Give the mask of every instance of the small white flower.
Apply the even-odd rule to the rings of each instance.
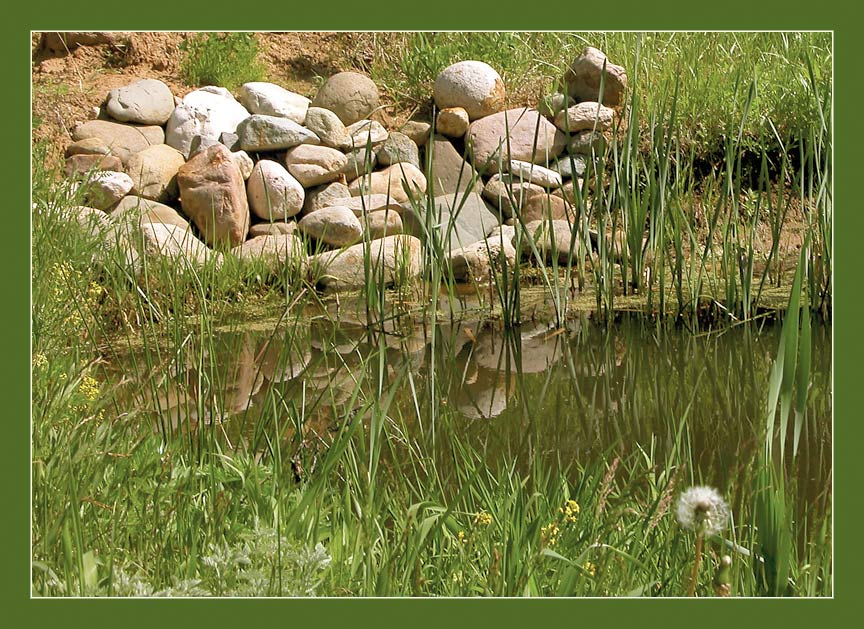
[[[726,525],[729,518],[729,508],[717,489],[705,486],[696,486],[688,489],[682,493],[678,501],[676,515],[681,526],[690,530],[699,531],[709,536],[720,532]]]

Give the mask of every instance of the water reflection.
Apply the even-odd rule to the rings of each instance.
[[[413,465],[412,457],[399,455],[402,446],[449,461],[453,436],[495,465],[513,465],[528,475],[538,461],[547,469],[577,469],[584,462],[631,456],[684,463],[692,481],[737,488],[763,447],[768,376],[779,343],[779,327],[739,328],[697,336],[676,327],[658,326],[635,318],[602,325],[582,316],[559,328],[542,321],[527,321],[516,330],[505,331],[500,324],[466,307],[459,317],[432,324],[412,311],[395,313],[366,325],[364,310],[343,307],[256,330],[239,325],[207,339],[187,338],[171,355],[150,351],[148,356],[132,355],[116,365],[119,380],[131,381],[120,401],[121,411],[150,414],[155,430],[166,435],[200,435],[203,426],[227,448],[241,448],[258,458],[279,453],[292,461],[307,451],[322,452],[339,429],[358,416],[368,429],[374,418],[383,420],[392,448],[382,453],[382,465]],[[811,383],[798,456],[788,462],[789,473],[798,480],[800,518],[814,505],[829,508],[831,468],[830,327],[814,327]],[[435,437],[444,429],[450,438]]]
[[[720,485],[739,476],[762,448],[768,374],[778,345],[779,329],[738,328],[698,337],[675,327],[658,327],[641,320],[624,320],[607,327],[583,317],[559,328],[542,321],[529,321],[510,331],[466,308],[461,318],[432,324],[409,310],[366,324],[364,310],[343,307],[256,331],[239,326],[205,340],[188,338],[171,357],[134,357],[115,367],[124,374],[139,373],[127,390],[124,410],[152,414],[156,431],[185,433],[216,425],[229,444],[258,449],[272,446],[274,429],[290,452],[309,439],[325,447],[332,434],[360,411],[366,421],[374,404],[405,439],[434,442],[434,423],[449,422],[449,429],[490,458],[529,466],[538,455],[565,466],[598,457],[639,452],[685,460],[693,467],[693,476]],[[831,462],[830,328],[814,327],[812,383],[795,471],[811,497],[829,495]],[[145,373],[137,367],[143,363],[153,367]]]

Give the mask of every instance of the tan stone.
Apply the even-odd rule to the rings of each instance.
[[[392,210],[379,210],[368,212],[359,219],[365,234],[368,239],[373,240],[393,235],[397,235],[403,233],[403,226],[400,214]]]
[[[448,137],[459,138],[463,137],[467,131],[470,123],[468,113],[464,108],[458,107],[444,108],[438,113],[436,128],[436,132]]]
[[[421,199],[426,191],[426,179],[423,173],[417,168],[409,163],[397,163],[383,170],[371,173],[352,182],[349,186],[352,196],[359,196],[363,194],[385,194],[395,201],[400,203],[409,202],[409,195],[416,200]]]
[[[382,282],[386,286],[404,283],[419,276],[422,270],[422,246],[420,240],[414,237],[405,235],[395,235],[352,246],[342,250],[322,253],[309,258],[310,279],[325,290],[334,291],[359,289],[377,285]],[[370,263],[370,277],[366,276],[364,259],[368,256]]]
[[[217,144],[208,147],[197,154],[179,169],[177,176],[182,208],[192,219],[203,235],[206,242],[212,246],[223,244],[234,246],[244,241],[248,232],[250,218],[245,186],[242,174],[232,159],[229,149],[223,145]]]
[[[298,222],[298,227],[301,232],[319,241],[331,246],[340,247],[354,244],[362,238],[362,227],[358,219],[350,209],[340,206],[333,206],[320,209],[305,216]]]
[[[120,159],[112,155],[100,154],[74,154],[66,158],[65,165],[65,174],[69,177],[77,175],[85,175],[92,172],[101,170],[108,171],[123,172],[123,165]]]
[[[178,151],[164,144],[149,147],[131,156],[127,164],[126,171],[133,180],[132,194],[157,201],[164,202],[176,199],[178,193],[176,177],[179,169],[185,162],[183,155]]]

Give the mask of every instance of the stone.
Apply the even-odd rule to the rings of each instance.
[[[297,221],[274,222],[270,222],[258,223],[250,227],[249,234],[250,239],[262,236],[270,236],[291,235],[295,233],[297,229]]]
[[[414,120],[410,120],[403,125],[399,130],[402,133],[407,136],[420,147],[424,146],[430,137],[431,129],[431,125],[427,122]]]
[[[143,237],[143,253],[149,257],[161,257],[193,267],[200,267],[212,261],[217,266],[221,265],[222,255],[210,249],[190,231],[179,226],[155,222],[142,224],[141,229]]]
[[[588,130],[574,134],[570,139],[567,149],[569,153],[589,155],[593,153],[601,156],[604,152],[607,144],[606,138],[601,133]]]
[[[185,160],[182,153],[165,144],[150,147],[133,155],[127,163],[126,171],[132,179],[133,183],[132,193],[138,196],[162,202],[170,201],[177,198],[178,192],[176,177],[178,169],[185,164]]]
[[[336,180],[341,176],[341,170],[347,165],[347,157],[341,152],[331,147],[302,144],[287,150],[284,161],[288,170],[304,188],[316,186]]]
[[[101,210],[107,210],[116,204],[129,193],[133,185],[132,179],[125,173],[113,171],[97,171],[90,174],[85,182],[86,191],[85,198],[88,206]]]
[[[155,126],[137,126],[101,120],[91,120],[77,126],[73,131],[72,137],[75,142],[91,138],[96,138],[104,143],[110,150],[112,155],[118,156],[125,165],[132,155],[150,146],[164,143],[165,135],[161,127]]]
[[[426,216],[427,209],[425,204],[419,204],[415,207],[404,207],[402,214],[404,233],[419,237],[428,244],[430,224],[445,252],[459,249],[483,239],[499,225],[499,220],[478,193],[468,193],[437,195],[434,200],[434,215]]]
[[[174,208],[152,200],[133,195],[126,195],[109,214],[113,219],[124,224],[133,224],[142,225],[146,223],[162,223],[172,225],[176,225],[185,229],[189,229],[189,223]]]
[[[506,95],[503,81],[498,73],[489,65],[480,61],[469,60],[452,64],[440,72],[435,81],[433,89],[434,100],[439,110],[454,107],[460,107],[466,110],[470,119],[475,120],[503,110]]]
[[[593,129],[604,131],[611,128],[614,116],[614,110],[594,102],[582,102],[559,112],[555,117],[554,123],[558,128],[566,133],[574,133]]]
[[[303,233],[325,244],[335,247],[342,247],[354,244],[362,238],[363,230],[360,222],[351,209],[340,206],[333,206],[320,209],[304,216],[298,223],[298,229]]]
[[[252,114],[260,114],[285,118],[303,126],[310,103],[310,99],[285,89],[275,84],[267,82],[250,82],[242,85],[239,92],[239,102]]]
[[[569,203],[575,206],[579,204],[574,189],[574,181],[576,186],[578,186],[580,191],[583,189],[583,185],[584,179],[578,179],[569,181],[560,188],[553,191],[552,195],[564,199]],[[580,193],[583,199],[583,203],[585,200],[585,195]]]
[[[482,283],[492,281],[495,275],[506,272],[511,278],[518,260],[517,252],[512,243],[512,239],[515,235],[515,228],[508,226],[501,226],[486,238],[462,248],[450,252],[450,266],[454,279],[458,282],[478,282]]]
[[[578,58],[574,60],[565,74],[565,82],[569,96],[573,97],[577,101],[600,101],[600,87],[605,65],[605,75],[603,99],[603,104],[610,106],[618,106],[623,104],[624,94],[627,87],[627,76],[624,68],[609,62],[605,54],[597,48],[591,47],[586,47]]]
[[[559,173],[547,168],[528,162],[517,160],[511,160],[504,165],[510,175],[511,180],[522,182],[526,181],[545,188],[559,188],[562,184],[562,179]]]
[[[351,209],[359,218],[367,213],[389,210],[399,213],[404,209],[399,203],[386,194],[368,194],[341,200],[338,204]]]
[[[470,163],[465,161],[450,141],[442,136],[435,136],[432,141],[432,156],[431,173],[434,195],[471,191],[476,192],[481,192],[483,188],[482,179]]]
[[[244,180],[248,180],[254,168],[254,163],[252,159],[244,150],[231,151],[231,158],[240,171]]]
[[[65,151],[65,157],[70,157],[74,155],[110,155],[111,151],[105,143],[99,137],[91,137],[70,144]]]
[[[422,271],[422,246],[419,239],[405,235],[395,235],[355,245],[339,251],[325,252],[309,258],[310,279],[325,291],[338,291],[364,289],[369,285],[389,287],[395,285],[401,285],[419,276]],[[367,256],[370,262],[370,275],[367,279],[365,260]]]
[[[542,187],[527,181],[514,180],[508,175],[495,175],[488,180],[483,190],[483,197],[489,201],[506,217],[513,217],[527,200],[534,195],[541,195],[546,192]]]
[[[525,225],[525,233],[517,234],[513,239],[514,246],[519,246],[523,255],[528,256],[533,256],[532,241],[542,259],[550,263],[555,259],[561,264],[576,263],[575,254],[576,248],[581,240],[580,231],[566,221],[560,220],[539,220],[530,222]],[[582,250],[585,255],[590,251],[590,243],[584,243]]]
[[[246,185],[247,195],[250,208],[255,215],[268,221],[281,220],[294,216],[299,213],[303,206],[305,198],[305,192],[302,185],[278,162],[271,160],[260,160],[254,167]]]
[[[345,175],[346,179],[349,183],[362,176],[372,172],[377,165],[377,159],[376,152],[363,147],[355,150],[346,155],[348,161],[341,174]]]
[[[400,214],[393,210],[381,210],[371,211],[363,215],[360,219],[364,234],[369,240],[373,240],[403,233],[403,225]]]
[[[580,154],[561,156],[555,163],[552,168],[561,175],[562,179],[568,179],[584,177],[587,169],[587,160],[585,156]]]
[[[404,162],[409,163],[420,169],[419,148],[410,138],[403,134],[398,132],[394,132],[389,134],[387,138],[381,145],[376,152],[378,163],[384,165],[391,165],[395,163]]]
[[[452,107],[450,108],[442,109],[438,114],[436,126],[436,132],[448,137],[457,138],[463,137],[467,131],[470,123],[468,112],[464,109],[460,107]]]
[[[189,152],[188,157],[192,157],[200,151],[214,144],[220,143],[218,140],[210,136],[195,135],[190,143]]]
[[[347,200],[351,198],[351,193],[348,186],[340,182],[334,182],[323,186],[315,188],[306,192],[306,198],[302,210],[304,215],[313,212],[322,208],[338,205],[344,205]]]
[[[148,125],[164,125],[170,117],[175,107],[174,97],[169,87],[161,81],[154,79],[143,79],[120,88],[112,89],[109,93],[106,108],[107,113],[113,118],[119,121]]]
[[[305,126],[319,137],[322,145],[345,151],[353,149],[353,141],[345,126],[336,114],[328,109],[317,107],[310,107],[306,113]]]
[[[554,119],[559,112],[566,109],[575,103],[572,98],[562,93],[554,93],[544,97],[538,105],[538,111],[547,118]]]
[[[218,140],[223,133],[236,133],[238,125],[251,114],[233,97],[229,91],[221,87],[207,86],[189,93],[183,98],[181,103],[175,108],[166,124],[165,142],[189,158],[192,139],[197,135]]]
[[[128,48],[132,43],[132,33],[119,31],[101,32],[49,32],[42,33],[41,45],[50,52],[65,54],[81,46],[93,46],[107,44],[119,49]]]
[[[385,141],[389,135],[386,129],[379,122],[372,120],[365,119],[354,123],[346,127],[346,131],[351,136],[353,145],[355,149],[362,149],[371,144],[373,147],[378,144]]]
[[[232,247],[246,240],[250,219],[245,184],[240,170],[232,160],[230,151],[221,143],[206,148],[183,165],[177,174],[181,205],[185,214],[190,217],[202,234],[205,242],[211,246],[227,245]]]
[[[525,202],[517,213],[522,223],[527,224],[535,221],[562,220],[571,225],[575,223],[577,213],[575,208],[562,197],[549,194],[533,195]]]
[[[320,144],[320,139],[314,133],[289,119],[257,114],[249,117],[240,124],[237,129],[242,150],[253,152],[258,151],[281,151],[302,144]]]
[[[312,106],[325,108],[334,112],[345,125],[350,125],[369,116],[380,104],[380,99],[377,87],[371,79],[361,74],[354,72],[340,72],[330,77],[319,89],[312,102]]]
[[[274,235],[263,235],[252,238],[233,248],[230,252],[243,262],[261,261],[272,275],[280,275],[285,272],[301,273],[307,256],[304,242],[294,234],[280,234]]]
[[[64,171],[67,177],[73,177],[76,175],[86,175],[91,172],[100,170],[109,171],[123,172],[123,162],[117,157],[112,155],[98,154],[74,154],[66,158]]]
[[[232,152],[240,150],[240,142],[239,135],[235,132],[222,132],[219,136],[219,142],[223,144],[231,150]]]
[[[77,233],[76,247],[81,247],[82,251],[89,252],[91,264],[103,267],[118,264],[123,268],[132,271],[136,276],[139,270],[139,257],[135,249],[124,235],[123,231],[108,214],[99,209],[83,206],[62,206],[58,211],[57,218],[63,221]]]
[[[524,108],[516,108],[491,115],[471,123],[466,136],[466,143],[470,148],[476,169],[481,173],[496,171],[499,159],[506,161],[513,159],[535,163],[547,163],[560,154],[567,142],[566,136],[535,110]]]
[[[374,172],[353,181],[349,186],[352,196],[358,196],[362,194],[385,194],[395,201],[401,203],[408,202],[410,198],[417,200],[422,199],[426,191],[427,182],[422,172],[416,167],[409,163],[396,163],[380,171]]]

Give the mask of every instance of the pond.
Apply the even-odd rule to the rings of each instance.
[[[780,324],[759,322],[694,334],[684,327],[623,315],[602,324],[587,314],[577,315],[560,327],[541,320],[528,320],[512,331],[468,309],[432,323],[409,312],[395,312],[368,326],[362,307],[340,304],[338,312],[256,323],[231,322],[199,338],[189,335],[174,343],[172,353],[149,349],[124,355],[112,368],[128,377],[119,402],[122,411],[147,416],[168,441],[187,442],[193,450],[205,438],[218,440],[219,448],[245,450],[259,458],[277,455],[290,462],[298,481],[316,475],[316,462],[342,428],[358,415],[386,438],[380,461],[387,468],[416,465],[415,451],[429,452],[439,470],[458,465],[452,448],[463,446],[481,454],[490,465],[565,472],[601,460],[608,462],[636,457],[679,466],[693,481],[724,488],[731,501],[751,501],[750,470],[764,449],[769,372],[780,340]],[[830,510],[832,461],[831,327],[821,324],[813,329],[811,379],[799,450],[786,461],[788,476],[795,479],[797,519],[805,519]],[[459,472],[448,480],[458,490]]]

